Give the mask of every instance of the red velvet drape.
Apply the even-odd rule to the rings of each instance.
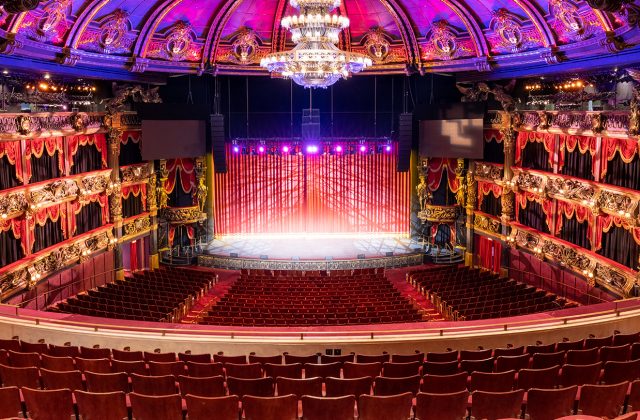
[[[621,139],[604,137],[602,142],[601,176],[604,178],[607,172],[608,166],[608,162],[614,159],[616,153],[620,153],[622,160],[626,163],[631,163],[635,156],[639,151],[640,147],[640,143],[633,139]]]
[[[11,141],[9,142],[0,142],[0,159],[6,155],[9,163],[15,166],[16,179],[21,182],[23,182],[23,170],[22,163],[20,141]]]
[[[106,138],[105,134],[101,133],[96,133],[98,134],[86,135],[70,136],[67,138],[69,150],[69,162],[70,168],[73,167],[74,162],[73,157],[77,153],[79,146],[94,145],[101,154],[103,168],[108,167],[108,152]]]
[[[501,264],[501,257],[502,247],[499,241],[494,240],[476,234],[475,239],[475,245],[478,257],[478,264],[483,267],[495,272],[499,272]]]
[[[555,144],[555,134],[534,132],[519,132],[516,139],[515,158],[515,163],[520,164],[522,157],[522,152],[529,142],[540,142],[544,144],[544,148],[548,153],[548,161],[550,166],[553,167]]]
[[[215,194],[214,227],[216,235],[256,233],[395,233],[408,234],[410,230],[410,177],[408,172],[396,172],[397,152],[395,144],[391,153],[364,154],[359,153],[310,155],[245,154],[233,153],[227,148],[227,173],[215,175]]]

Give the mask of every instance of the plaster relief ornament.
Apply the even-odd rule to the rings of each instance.
[[[126,36],[130,29],[130,23],[128,19],[128,13],[119,9],[108,16],[101,25],[97,41],[104,53],[109,53],[122,51],[124,49],[128,49]]]
[[[178,21],[170,31],[166,38],[164,49],[169,59],[176,61],[182,61],[187,57],[194,38],[192,27],[188,22],[182,21]]]
[[[551,0],[549,4],[550,11],[555,20],[555,25],[556,31],[562,34],[571,40],[583,40],[588,38],[593,34],[592,25],[585,21],[580,14],[577,6],[568,0]]]
[[[524,30],[518,17],[510,13],[507,9],[502,8],[494,11],[490,26],[493,30],[493,33],[487,37],[492,49],[498,52],[513,53],[517,53],[523,51],[540,44],[539,35],[536,29],[530,30]]]
[[[376,27],[365,34],[364,39],[365,39],[364,46],[365,50],[372,60],[379,63],[385,61],[389,54],[390,48],[390,44],[388,36],[384,32],[382,28]]]
[[[41,14],[34,23],[28,36],[40,42],[50,42],[57,43],[61,42],[69,26],[67,22],[67,17],[70,12],[71,6],[71,0],[53,0],[44,6]]]
[[[429,41],[437,57],[443,60],[447,60],[455,58],[458,52],[458,43],[456,37],[449,24],[446,20],[440,20],[433,23],[431,35]]]
[[[249,64],[254,62],[259,48],[259,39],[256,33],[252,29],[242,26],[232,38],[233,41],[231,47],[231,51],[228,58],[232,61],[243,64]]]

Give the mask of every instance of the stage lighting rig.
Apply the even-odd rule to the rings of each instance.
[[[0,0],[0,5],[4,8],[6,12],[11,13],[20,13],[30,11],[35,9],[40,5],[41,0]]]

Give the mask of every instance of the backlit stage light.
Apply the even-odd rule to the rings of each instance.
[[[335,151],[339,153],[340,153],[344,150],[343,149],[341,145],[337,145],[335,148]]]
[[[386,147],[385,145],[385,151],[387,152],[391,152],[392,150],[392,149],[391,145],[387,145]]]
[[[234,153],[238,153],[240,152],[240,148],[237,146],[233,146],[233,151]]]
[[[282,148],[282,152],[285,153],[289,153],[289,149],[290,150],[288,146],[283,146]]]
[[[365,151],[366,153],[367,147],[365,145],[361,145],[359,148],[360,152],[364,153]]]
[[[317,145],[308,145],[306,148],[306,152],[309,154],[317,154],[319,149]]]
[[[258,148],[258,152],[260,153],[264,153],[265,151],[265,147],[263,146],[259,146]]]

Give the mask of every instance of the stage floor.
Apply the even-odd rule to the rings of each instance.
[[[228,257],[232,254],[239,258],[255,258],[287,260],[323,260],[332,259],[336,260],[349,259],[354,259],[363,254],[365,258],[385,257],[391,253],[395,256],[413,254],[420,251],[422,245],[418,240],[399,236],[370,236],[324,236],[238,237],[229,236],[215,239],[211,242],[206,250],[208,254]]]

